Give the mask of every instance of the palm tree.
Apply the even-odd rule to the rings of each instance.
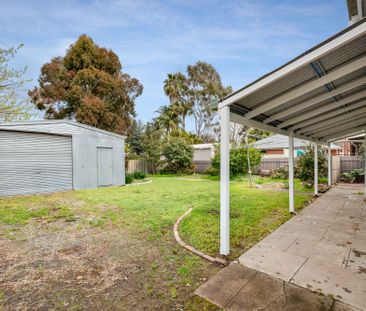
[[[167,105],[169,106],[163,105],[165,106],[161,106],[156,112],[160,114],[159,115],[155,120],[156,120],[156,124],[161,128],[163,128],[169,133],[174,130],[178,128],[179,116],[178,112],[174,109],[173,109],[172,105]]]
[[[188,82],[186,78],[183,74],[178,72],[174,74],[168,74],[168,78],[164,82],[164,92],[169,98],[172,108],[178,115],[182,125],[182,129],[186,130],[185,129],[185,121],[191,110],[192,106],[187,100]]]

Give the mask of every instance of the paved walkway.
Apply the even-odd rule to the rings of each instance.
[[[320,296],[310,292],[322,293],[328,299],[338,301],[330,303],[319,301],[319,308],[313,310],[354,310],[344,306],[340,307],[340,301],[359,310],[366,310],[366,207],[364,203],[362,194],[363,188],[359,186],[340,185],[334,187],[274,232],[241,256],[238,261],[245,267],[238,266],[241,271],[253,270],[260,274],[262,278],[275,279],[282,283],[276,287],[282,298],[286,296],[283,288],[292,286],[297,293],[301,289],[313,295]],[[243,294],[246,290],[254,286],[253,282],[257,276],[247,282],[239,281],[233,282],[229,276],[233,267],[223,269],[225,275],[219,275],[202,286],[196,293],[229,310],[260,310],[264,308],[274,310],[303,310],[299,308],[291,309],[288,304],[283,304],[277,308],[272,304],[280,298],[264,300],[253,305],[251,295]],[[215,301],[214,297],[218,297],[219,293],[213,294],[212,291],[215,287],[231,291],[231,295],[226,295],[227,301],[223,303]],[[262,282],[258,281],[257,293],[267,290]],[[268,290],[267,298],[276,290]],[[236,279],[241,274],[237,273]],[[267,301],[266,306],[262,301]]]

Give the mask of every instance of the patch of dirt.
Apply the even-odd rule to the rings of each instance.
[[[10,239],[0,234],[0,310],[169,310],[187,310],[184,306],[194,297],[194,290],[220,268],[197,258],[199,264],[191,268],[188,276],[180,274],[179,270],[187,261],[187,255],[192,260],[191,255],[176,244],[170,231],[158,241],[149,241],[146,237],[136,236],[124,229],[114,228],[79,228],[77,222],[58,221],[53,223],[33,222],[16,228],[15,234],[23,238]],[[190,310],[201,310],[200,306],[187,309]],[[5,230],[0,226],[0,233]]]

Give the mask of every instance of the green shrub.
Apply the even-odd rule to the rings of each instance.
[[[242,174],[248,174],[248,167],[247,152],[246,148],[240,147],[242,148],[232,148],[230,151],[230,176],[234,176]],[[259,150],[252,148],[248,148],[251,167],[252,172],[256,166],[260,163],[261,159],[261,154]],[[212,167],[219,172],[220,168],[220,153],[218,150],[211,162]]]
[[[133,180],[133,174],[126,174],[125,179],[125,183],[127,184],[131,184]]]
[[[193,173],[193,167],[192,163],[193,159],[193,149],[191,145],[189,145],[185,139],[181,137],[171,137],[169,141],[164,145],[162,154],[165,158],[165,164],[164,171],[167,173],[178,173],[182,174]]]
[[[133,175],[133,179],[135,179],[139,180],[144,179],[146,178],[146,174],[142,172],[137,172],[139,171],[135,172],[131,175]]]
[[[341,181],[353,183],[359,183],[363,182],[364,176],[364,170],[362,169],[356,169],[349,172],[342,173],[341,177],[340,178]]]
[[[280,167],[274,170],[273,169],[272,177],[276,179],[288,179],[289,177],[289,167],[287,166],[282,166],[284,167]]]
[[[319,177],[318,180],[319,183],[322,184],[327,184],[328,182],[328,178],[326,177]]]
[[[314,149],[312,144],[307,144],[304,154],[297,159],[295,167],[295,177],[299,178],[306,187],[312,187],[314,183]],[[323,147],[319,146],[318,151],[318,177],[327,177],[327,153]]]
[[[206,174],[210,176],[219,176],[219,170],[211,166],[207,168],[205,172],[205,174]]]

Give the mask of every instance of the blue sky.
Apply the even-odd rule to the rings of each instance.
[[[347,9],[345,0],[304,0],[300,1],[260,0],[255,1],[243,0],[235,1],[211,0],[167,0],[163,1],[143,0],[104,0],[54,1],[0,0],[0,45],[17,45],[23,42],[24,46],[13,63],[15,67],[28,66],[27,78],[32,79],[28,87],[36,85],[41,66],[53,57],[63,55],[70,44],[74,42],[80,34],[86,33],[92,37],[97,44],[111,49],[117,53],[123,65],[123,70],[140,80],[144,86],[144,93],[137,99],[136,106],[138,118],[145,122],[151,119],[158,107],[168,102],[163,92],[162,85],[167,73],[185,71],[187,65],[203,60],[213,64],[219,72],[225,85],[229,84],[235,89],[241,87],[269,71],[277,67],[347,26]]]

